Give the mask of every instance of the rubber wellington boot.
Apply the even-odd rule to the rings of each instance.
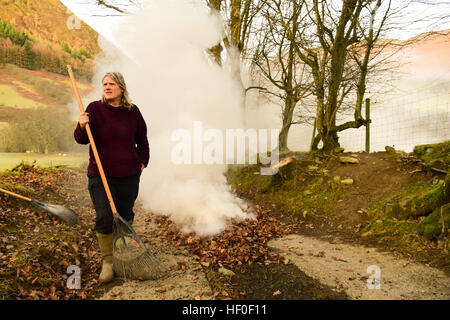
[[[114,279],[113,262],[113,234],[105,234],[96,232],[96,234],[101,252],[102,256],[102,262],[103,260],[102,268],[99,279],[100,283],[106,283],[111,281]]]

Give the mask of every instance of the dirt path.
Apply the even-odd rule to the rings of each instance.
[[[309,276],[318,280],[324,284],[334,287],[339,290],[344,290],[353,299],[375,300],[388,299],[402,300],[409,299],[450,299],[450,278],[441,271],[433,268],[397,257],[390,253],[381,252],[374,248],[369,248],[357,245],[344,244],[336,240],[324,241],[296,234],[291,234],[279,239],[271,240],[268,244],[272,249],[280,251],[286,258]],[[379,267],[380,275],[380,289],[368,289],[367,280],[370,275],[367,268],[372,265]]]
[[[186,300],[208,300],[213,298],[212,292],[203,270],[199,264],[195,264],[191,255],[188,251],[174,247],[169,241],[158,235],[158,229],[152,218],[141,213],[136,215],[136,219],[133,226],[137,232],[157,256],[164,265],[169,267],[169,272],[163,277],[159,279],[142,281],[137,280],[129,281],[116,280],[111,284],[106,287],[105,294],[99,299],[116,300],[175,300],[179,299]]]
[[[277,251],[308,276],[338,291],[344,291],[352,299],[376,300],[387,299],[402,300],[415,299],[450,299],[450,277],[446,276],[442,271],[398,257],[391,253],[382,252],[377,249],[343,243],[338,240],[325,241],[306,236],[295,234],[291,234],[268,242],[268,248]],[[142,235],[142,239],[151,247],[158,257],[170,270],[166,276],[157,280],[140,281],[136,280],[130,281],[116,280],[105,288],[105,294],[99,299],[118,300],[162,300],[166,299],[175,300],[205,300],[214,299],[213,293],[203,270],[187,250],[176,247],[168,240],[159,234],[159,228],[150,216],[143,214],[137,214],[134,226],[138,234]],[[367,283],[369,266],[377,266],[380,271],[380,289],[369,289]]]

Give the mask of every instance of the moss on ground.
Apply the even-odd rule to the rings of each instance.
[[[417,217],[424,216],[430,213],[433,209],[442,205],[446,202],[444,194],[445,192],[445,187],[444,180],[438,179],[434,179],[431,183],[424,181],[421,179],[416,179],[402,191],[380,201],[372,205],[369,209],[369,217],[373,220],[381,217],[401,219],[407,219],[410,217]]]
[[[242,195],[271,206],[275,206],[285,214],[298,218],[302,218],[305,211],[309,213],[314,212],[329,213],[348,188],[340,183],[336,183],[327,173],[323,171],[311,174],[307,168],[309,162],[294,161],[280,170],[278,174],[271,176],[263,176],[258,174],[261,166],[257,165],[229,169],[226,175],[229,183],[238,195]]]
[[[407,248],[411,250],[421,251],[426,248],[438,248],[431,261],[443,266],[447,271],[450,267],[448,230],[450,222],[450,208],[445,199],[444,192],[445,185],[442,180],[434,180],[432,183],[417,179],[402,191],[372,205],[368,211],[368,224],[364,227],[362,236],[376,236],[379,242],[389,245],[390,247],[402,249]]]
[[[450,163],[450,140],[440,143],[433,144],[419,145],[414,147],[413,153],[419,158],[424,161],[425,165],[428,167],[436,167],[443,170],[448,170]]]
[[[448,230],[450,226],[450,205],[437,208],[429,215],[423,220],[419,223],[418,228],[418,233],[422,235],[426,238],[430,240],[439,240],[445,238],[448,234]]]

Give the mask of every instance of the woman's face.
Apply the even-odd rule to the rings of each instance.
[[[122,90],[116,82],[109,77],[107,75],[103,80],[103,92],[105,97],[107,101],[113,101],[120,100],[123,91]]]

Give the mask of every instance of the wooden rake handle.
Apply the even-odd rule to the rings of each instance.
[[[112,197],[101,162],[98,153],[90,128],[89,123],[87,123],[85,128],[87,132],[90,143],[99,171],[109,202],[113,214],[117,214],[117,210]],[[67,65],[68,71],[74,92],[76,97],[80,112],[83,113],[84,109],[76,84],[72,70],[71,66]]]
[[[4,189],[0,188],[0,192],[2,192],[15,197],[31,202],[32,200],[32,199],[18,194]]]

